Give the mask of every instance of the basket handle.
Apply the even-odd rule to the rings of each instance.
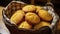
[[[51,2],[51,0],[47,0],[46,6],[50,6],[54,8],[54,6]]]

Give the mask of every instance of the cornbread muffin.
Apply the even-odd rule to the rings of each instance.
[[[25,21],[21,23],[18,27],[19,28],[31,29],[32,26],[30,24],[29,25],[27,21]]]
[[[12,16],[10,20],[16,24],[18,24],[23,18],[25,14],[24,11],[20,10],[17,10]]]
[[[52,20],[52,15],[47,12],[49,11],[45,10],[39,10],[38,14],[43,20],[50,21]]]
[[[50,27],[50,23],[48,22],[43,21],[39,23],[40,24],[35,25],[34,29],[38,29],[43,27],[46,26]]]
[[[37,10],[36,8],[36,13],[38,13],[38,11],[43,9],[43,7],[41,6],[36,6]]]
[[[22,10],[26,12],[34,12],[36,9],[37,8],[33,5],[28,5],[22,8]]]
[[[40,19],[38,15],[34,13],[28,12],[25,16],[25,20],[33,24],[36,24],[40,22]]]

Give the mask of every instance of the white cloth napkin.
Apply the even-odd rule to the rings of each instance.
[[[9,30],[7,28],[3,22],[1,18],[0,21],[0,34],[10,34]]]

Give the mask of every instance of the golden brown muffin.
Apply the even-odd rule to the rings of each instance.
[[[40,22],[40,20],[39,16],[34,13],[28,12],[25,16],[25,20],[26,20],[31,23],[34,24],[36,24]]]
[[[45,10],[40,10],[38,13],[38,14],[43,20],[50,21],[52,20],[52,15],[47,12],[49,11]]]
[[[29,25],[27,21],[25,21],[21,23],[18,27],[19,28],[31,29],[32,26],[30,24]]]
[[[38,11],[43,9],[43,7],[41,6],[36,6],[37,10],[36,8],[36,13],[38,13]]]
[[[38,29],[43,27],[46,26],[50,27],[50,23],[48,22],[43,21],[39,23],[40,24],[35,25],[34,29]]]
[[[12,16],[10,20],[16,24],[18,24],[23,18],[25,14],[24,11],[20,10],[17,10]]]
[[[22,8],[22,10],[26,12],[32,12],[36,10],[36,7],[33,5],[28,5]]]

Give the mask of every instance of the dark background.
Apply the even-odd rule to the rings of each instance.
[[[5,6],[13,0],[0,0],[0,5]],[[60,0],[54,0],[50,1],[55,5],[53,6],[59,7],[60,5]],[[44,0],[35,0],[35,4],[39,4],[39,5],[43,3],[44,4],[48,1]],[[32,3],[30,1],[32,0],[20,0],[18,1],[22,1],[29,4]],[[16,0],[16,1],[17,1],[18,0]]]

